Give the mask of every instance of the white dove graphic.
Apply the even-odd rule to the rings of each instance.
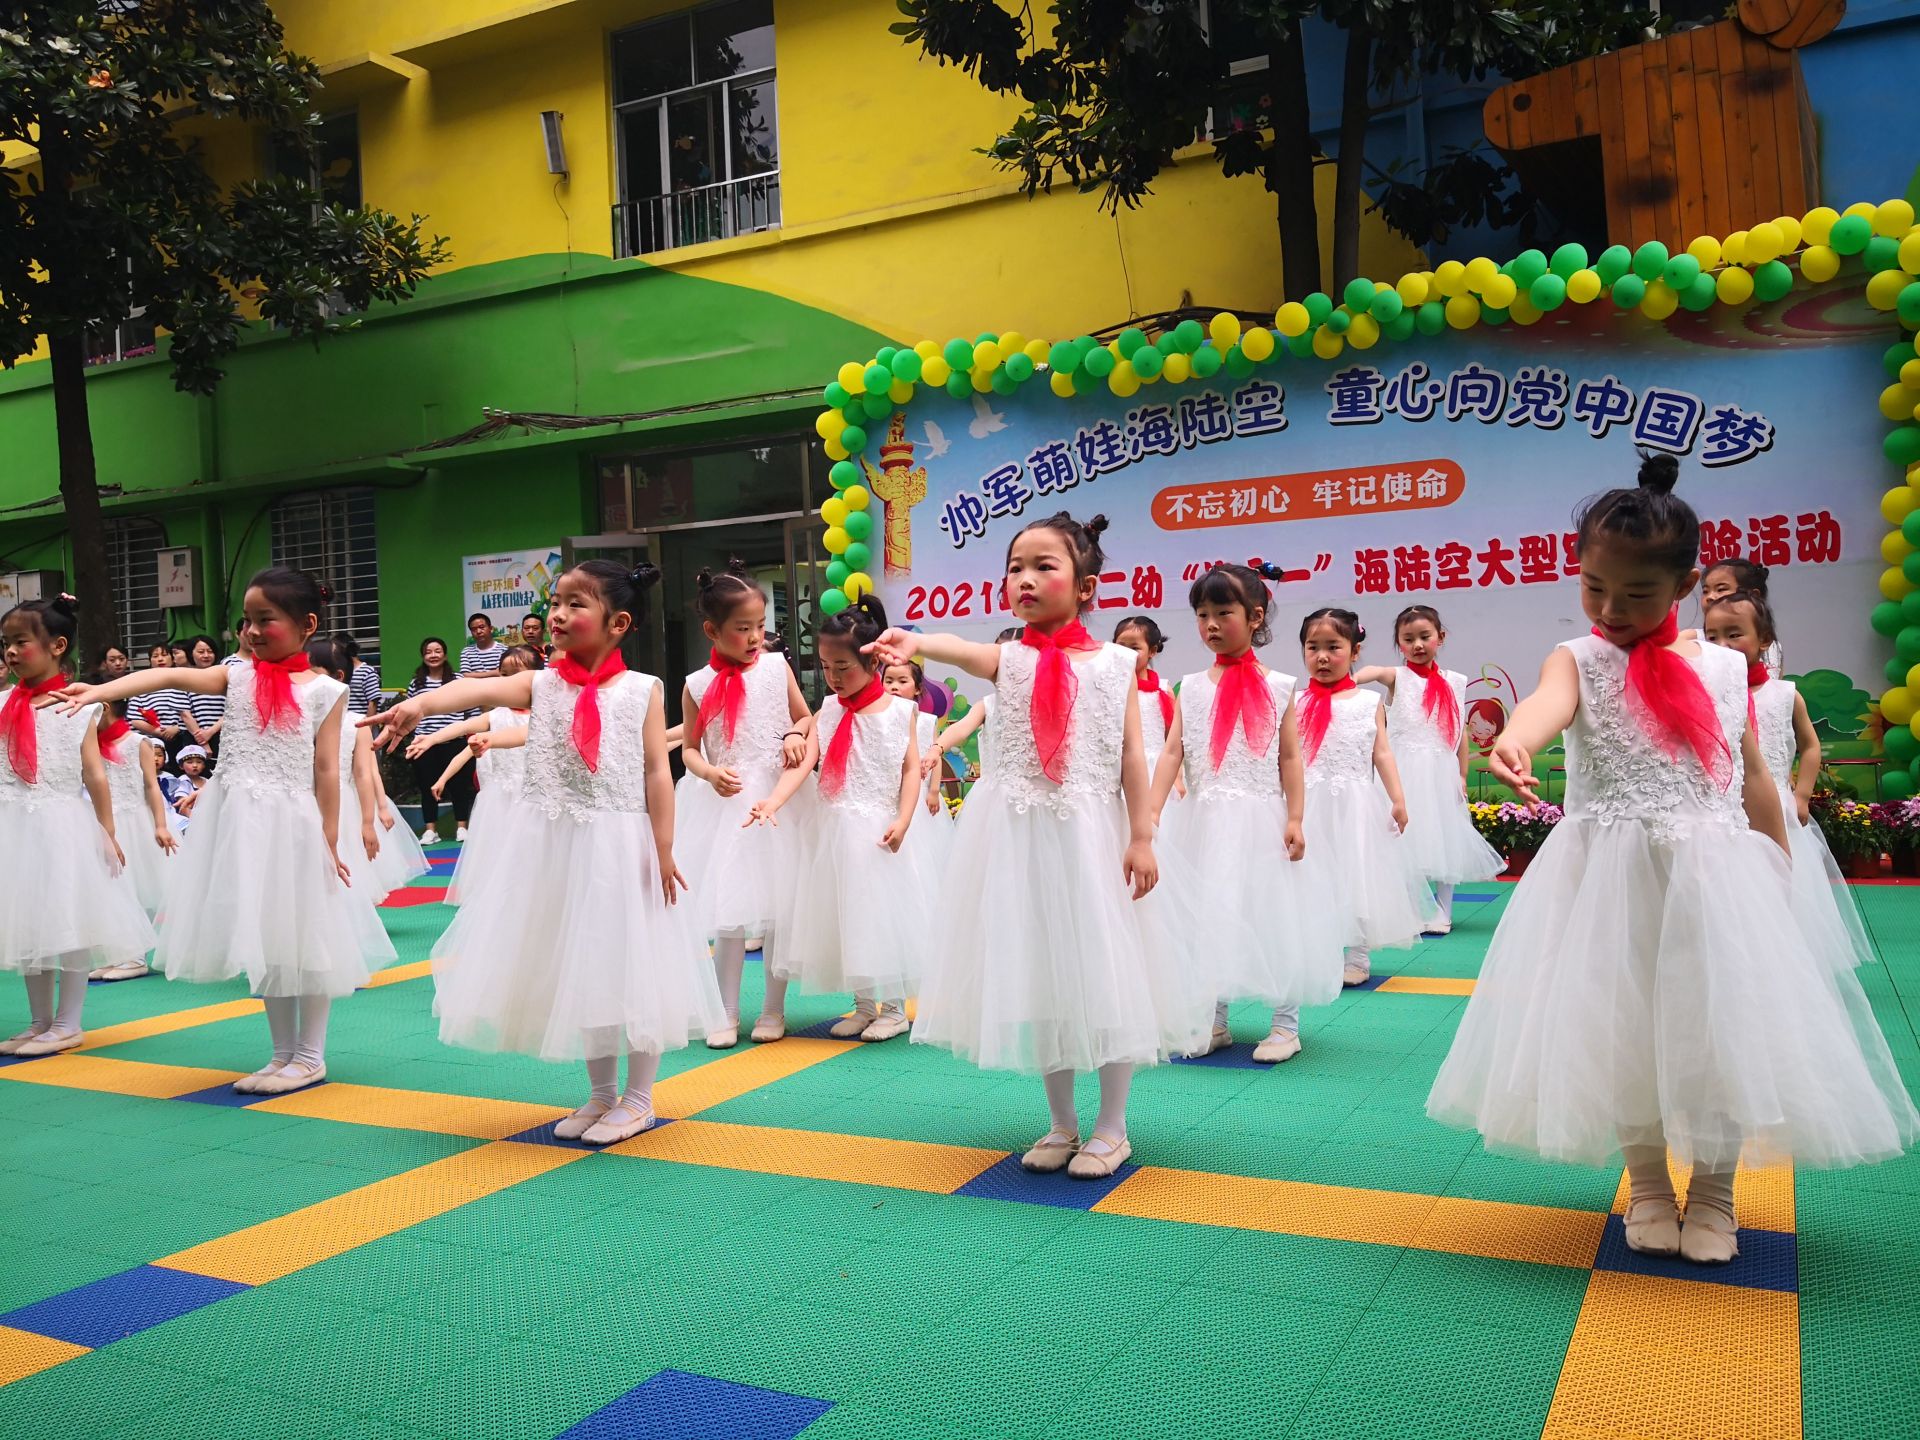
[[[938,459],[944,456],[950,450],[950,444],[940,427],[930,420],[923,424],[930,458]]]
[[[983,439],[1006,428],[1006,423],[1003,415],[991,409],[983,395],[975,394],[972,400],[975,417],[969,424],[969,433],[972,438]]]

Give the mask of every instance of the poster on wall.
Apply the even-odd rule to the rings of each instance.
[[[1059,510],[1108,516],[1107,555],[1089,628],[1104,641],[1124,615],[1153,615],[1170,642],[1157,667],[1172,680],[1208,664],[1186,603],[1190,584],[1211,562],[1263,560],[1281,565],[1267,664],[1298,674],[1297,626],[1309,609],[1332,604],[1356,610],[1370,633],[1364,660],[1394,664],[1393,620],[1409,604],[1435,606],[1449,635],[1443,661],[1469,677],[1476,739],[1487,744],[1554,644],[1587,632],[1576,588],[1575,515],[1584,499],[1636,479],[1638,448],[1679,456],[1682,494],[1701,516],[1701,563],[1742,555],[1768,566],[1785,658],[1824,733],[1835,740],[1860,734],[1882,667],[1862,616],[1881,572],[1881,430],[1859,397],[1880,388],[1881,326],[1827,297],[1810,297],[1759,331],[1738,315],[1682,333],[1600,317],[1458,335],[1321,362],[1281,361],[1254,374],[1061,399],[1048,394],[929,396],[895,415],[864,463],[879,513],[877,582],[894,623],[988,639],[1011,623],[999,590],[1007,544],[1023,525]],[[1698,599],[1688,600],[1681,621],[1698,623]]]
[[[479,614],[488,616],[497,632],[517,627],[527,614],[546,616],[551,588],[562,567],[562,555],[556,547],[462,558],[463,617]]]

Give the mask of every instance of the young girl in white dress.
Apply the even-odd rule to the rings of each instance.
[[[922,667],[915,663],[882,666],[881,680],[890,694],[912,701],[916,711],[915,724],[919,773],[924,787],[921,797],[925,813],[917,817],[902,848],[914,858],[922,874],[932,879],[941,875],[948,860],[955,820],[946,805],[942,787],[945,774],[937,748],[937,717],[921,704],[927,685]]]
[[[526,883],[472,893],[434,949],[437,1012],[442,1042],[468,1049],[517,1052],[555,1061],[584,1059],[591,1089],[586,1104],[555,1125],[555,1136],[601,1146],[628,1138],[653,1126],[652,1089],[661,1056],[718,1026],[723,1013],[701,937],[679,899],[687,887],[674,856],[674,803],[660,680],[627,670],[618,647],[642,613],[642,589],[658,579],[657,570],[592,559],[565,571],[554,585],[548,618],[556,653],[550,668],[511,675],[460,679],[406,701],[363,724],[389,726],[387,745],[396,745],[426,715],[500,706],[530,712],[521,802],[497,818],[502,851],[518,857]],[[627,1059],[627,1086],[618,1089],[620,1056]]]
[[[0,618],[5,663],[13,681],[0,706],[0,742],[6,751],[0,766],[0,872],[12,878],[0,891],[0,968],[23,975],[30,1025],[0,1043],[0,1054],[43,1057],[72,1049],[82,1043],[84,998],[90,971],[141,963],[155,939],[131,883],[123,875],[110,783],[97,736],[99,710],[62,707],[51,697],[69,684],[64,666],[76,640],[76,605],[70,596],[21,602]]]
[[[1177,885],[1162,887],[1154,850],[1148,763],[1141,740],[1132,651],[1094,641],[1080,621],[1098,586],[1104,516],[1084,525],[1064,512],[1021,529],[1009,547],[1004,585],[1012,611],[1027,622],[1022,641],[995,646],[890,628],[873,648],[889,664],[923,655],[995,684],[994,758],[962,810],[948,881],[952,892],[975,899],[945,910],[920,999],[913,1039],[942,1046],[985,1067],[1041,1073],[1052,1125],[1022,1158],[1028,1171],[1068,1171],[1077,1178],[1109,1177],[1130,1155],[1125,1106],[1135,1067],[1204,1048],[1211,1030],[1214,978],[1199,962],[1197,922]],[[1092,1135],[1083,1147],[1072,1089],[1079,1070],[1098,1071],[1102,1099]]]
[[[1850,969],[1873,959],[1873,950],[1851,893],[1818,825],[1810,822],[1809,803],[1821,764],[1821,746],[1803,700],[1793,683],[1773,675],[1763,657],[1775,646],[1776,626],[1768,603],[1762,596],[1736,592],[1708,601],[1705,612],[1705,638],[1746,658],[1752,721],[1763,760],[1778,792],[1790,845],[1793,876],[1792,908],[1814,950],[1832,963]]]
[[[906,999],[916,991],[918,951],[929,931],[927,903],[935,876],[922,863],[923,852],[904,849],[920,798],[916,701],[889,692],[874,657],[862,652],[886,630],[885,612],[877,598],[868,594],[819,624],[816,646],[830,691],[809,734],[804,768],[791,769],[751,813],[756,825],[769,825],[819,765],[818,794],[805,861],[795,885],[779,951],[767,961],[774,975],[816,993],[854,992],[857,1008],[830,1028],[834,1037],[879,1042],[907,1033]]]
[[[170,979],[211,983],[244,976],[265,1005],[273,1050],[268,1064],[234,1084],[243,1093],[281,1094],[325,1079],[325,1039],[331,1003],[367,982],[370,961],[394,958],[383,932],[376,942],[355,909],[371,903],[348,889],[349,871],[339,856],[340,781],[345,685],[312,669],[303,646],[321,625],[325,592],[309,574],[272,566],[250,579],[243,603],[252,658],[248,663],[138,672],[100,686],[69,689],[65,708],[129,697],[165,687],[224,698],[221,756],[217,770],[194,804],[192,823],[171,866],[166,908],[160,920],[156,963]]]
[[[710,1048],[729,1048],[738,1043],[740,993],[748,940],[761,939],[763,960],[776,961],[782,941],[776,918],[787,911],[805,851],[805,824],[812,798],[804,785],[779,826],[751,825],[752,806],[771,795],[784,770],[801,765],[813,719],[785,657],[766,647],[766,597],[737,560],[722,571],[698,571],[696,602],[711,649],[710,663],[687,678],[682,698],[684,775],[678,787],[686,866],[700,881],[693,898],[713,948],[713,963],[724,1008],[724,1021],[706,1038]],[[762,1012],[750,1037],[759,1044],[784,1037],[784,980],[767,964]]]
[[[123,700],[103,707],[104,720],[97,728],[97,741],[106,770],[115,818],[115,829],[125,860],[121,881],[132,886],[143,911],[152,919],[161,908],[167,871],[165,862],[179,844],[169,810],[158,784],[158,762],[164,747],[131,729]],[[88,977],[103,982],[138,978],[151,973],[143,958],[95,970]],[[93,678],[100,682],[109,677],[97,674]]]
[[[1740,592],[1754,596],[1764,603],[1769,602],[1768,586],[1770,577],[1769,567],[1736,555],[1721,561],[1704,570],[1700,584],[1703,628],[1705,623],[1705,611],[1715,601]],[[1776,636],[1764,646],[1759,659],[1771,675],[1781,674],[1782,653]],[[1700,638],[1701,632],[1686,632],[1686,638]]]
[[[1353,611],[1326,607],[1307,616],[1299,631],[1310,682],[1299,704],[1307,797],[1304,823],[1311,875],[1326,888],[1341,929],[1344,948],[1343,983],[1361,985],[1370,978],[1370,954],[1374,949],[1411,946],[1439,915],[1431,893],[1403,839],[1409,815],[1378,692],[1357,689],[1351,672],[1366,633]]]
[[[1153,667],[1155,659],[1165,649],[1165,637],[1156,621],[1145,615],[1131,615],[1118,622],[1113,637],[1114,643],[1135,652],[1137,703],[1140,713],[1143,746],[1148,756],[1157,759],[1163,748],[1175,714],[1175,695]]]
[[[377,906],[394,887],[386,884],[377,861],[386,841],[378,826],[379,794],[376,781],[377,767],[369,732],[357,724],[364,717],[352,710],[350,693],[340,733],[340,857],[348,869],[351,889],[356,898]],[[351,661],[333,640],[316,638],[307,645],[308,662],[318,671],[344,684],[349,681]]]
[[[469,833],[447,887],[445,902],[455,906],[497,880],[496,869],[502,863],[498,840],[507,813],[517,804],[524,782],[528,712],[498,705],[453,729],[465,740],[436,785],[436,791],[470,762],[475,767],[480,784],[469,823]],[[498,674],[508,676],[538,668],[531,647],[513,646],[500,658]]]
[[[1210,1049],[1231,1045],[1226,1002],[1254,998],[1273,1008],[1270,1031],[1252,1053],[1258,1063],[1280,1063],[1300,1053],[1299,1006],[1331,1003],[1341,992],[1342,938],[1303,870],[1305,788],[1294,699],[1297,681],[1260,664],[1254,651],[1270,642],[1268,586],[1279,568],[1225,564],[1212,567],[1195,580],[1189,594],[1202,644],[1216,657],[1212,668],[1185,677],[1153,786],[1156,810],[1170,792],[1177,772],[1185,769],[1188,797],[1164,820],[1162,843],[1194,877],[1207,950],[1222,969]]]
[[[1679,638],[1676,608],[1697,582],[1698,518],[1673,492],[1678,462],[1666,454],[1643,460],[1638,488],[1607,491],[1578,516],[1581,605],[1595,633],[1563,643],[1545,660],[1538,689],[1518,706],[1489,758],[1495,775],[1522,795],[1534,795],[1533,755],[1565,732],[1567,812],[1519,883],[1505,910],[1458,1031],[1427,1102],[1434,1119],[1478,1129],[1493,1146],[1588,1165],[1622,1153],[1631,1183],[1625,1242],[1634,1250],[1716,1264],[1739,1253],[1733,1203],[1736,1163],[1843,1166],[1899,1155],[1920,1126],[1854,975],[1816,960],[1789,911],[1786,837],[1778,796],[1747,721],[1746,662],[1732,651]],[[1683,1227],[1665,1158],[1693,1166]]]
[[[1420,604],[1405,608],[1395,620],[1395,641],[1406,664],[1399,667],[1362,667],[1354,676],[1357,685],[1377,683],[1387,692],[1387,735],[1400,774],[1408,815],[1402,841],[1417,871],[1433,888],[1439,917],[1428,929],[1443,935],[1451,931],[1454,889],[1459,883],[1491,879],[1505,871],[1506,860],[1481,837],[1471,821],[1466,799],[1468,741],[1463,722],[1466,676],[1440,667],[1437,656],[1447,637],[1436,610]]]

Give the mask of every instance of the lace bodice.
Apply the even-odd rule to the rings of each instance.
[[[923,754],[935,744],[937,736],[937,724],[936,717],[926,711],[919,711],[916,704],[917,715],[915,723],[917,747]]]
[[[772,780],[762,786],[745,780],[749,773],[777,777],[782,767],[782,737],[793,726],[789,707],[787,662],[783,656],[765,651],[744,673],[745,698],[731,744],[727,739],[724,724],[717,720],[701,737],[702,754],[711,764],[735,770],[743,779],[747,793],[758,796],[771,788]],[[696,706],[701,703],[716,674],[709,665],[688,676],[687,687]]]
[[[148,743],[136,733],[129,733],[121,738],[116,748],[120,757],[118,761],[108,761],[106,767],[113,806],[116,812],[139,813],[145,806],[144,781],[141,765],[141,749]]]
[[[983,778],[992,770],[997,768],[995,741],[997,729],[995,715],[995,695],[989,694],[979,702],[983,711],[983,719],[976,735],[979,773]]]
[[[1126,707],[1132,694],[1133,650],[1104,643],[1096,656],[1075,666],[1077,688],[1068,726],[1066,780],[1057,786],[1041,769],[1031,722],[1033,687],[1040,652],[1016,641],[1000,645],[1000,662],[995,692],[998,702],[987,724],[998,728],[993,743],[993,761],[999,780],[1018,811],[1039,804],[1064,815],[1086,800],[1105,800],[1119,793]]]
[[[15,773],[0,743],[0,805],[32,811],[48,804],[66,804],[84,795],[82,776],[82,747],[86,730],[99,712],[99,706],[86,706],[73,716],[63,715],[57,705],[35,709],[38,783],[30,785]]]
[[[1159,693],[1136,692],[1143,746],[1150,771],[1165,746],[1168,726],[1164,719]]]
[[[914,733],[918,708],[914,701],[889,694],[883,701],[851,718],[856,727],[843,786],[832,796],[820,791],[820,803],[830,808],[891,818],[898,811],[902,764],[909,736]],[[822,705],[818,718],[820,750],[823,757],[835,733],[849,718],[837,695],[829,695]]]
[[[315,733],[346,692],[346,685],[323,675],[292,686],[299,709],[298,725],[277,724],[262,731],[256,699],[256,675],[251,664],[228,667],[226,723],[221,734],[220,760],[215,778],[225,788],[240,788],[253,795],[311,793],[314,786]]]
[[[1773,678],[1758,690],[1751,692],[1757,724],[1757,742],[1770,775],[1780,789],[1789,790],[1793,787],[1793,767],[1798,751],[1794,727],[1796,688],[1791,682]]]
[[[1575,660],[1579,678],[1580,706],[1566,733],[1566,815],[1608,824],[1623,820],[1642,821],[1657,840],[1670,840],[1695,823],[1746,827],[1738,758],[1746,723],[1745,661],[1731,650],[1704,643],[1692,665],[1706,687],[1732,755],[1733,782],[1723,789],[1715,783],[1688,750],[1670,760],[1647,734],[1628,707],[1624,688],[1629,653],[1597,637],[1587,636],[1562,643]]]
[[[1350,784],[1370,784],[1374,782],[1373,753],[1382,696],[1372,689],[1352,689],[1331,696],[1332,712],[1321,744],[1304,769],[1308,788],[1327,787],[1336,792]]]
[[[502,749],[489,748],[476,759],[475,765],[484,783],[516,789],[523,783],[526,765],[526,747],[520,746]],[[488,714],[488,734],[497,739],[501,733],[526,726],[528,718],[509,707],[494,707]]]
[[[1392,701],[1388,707],[1387,720],[1390,742],[1396,755],[1418,752],[1430,752],[1452,757],[1458,753],[1427,714],[1425,707],[1426,681],[1406,667],[1397,667]],[[1445,681],[1453,691],[1460,714],[1464,721],[1466,677],[1458,672],[1441,671]]]
[[[589,770],[572,743],[572,723],[578,690],[552,670],[535,671],[527,742],[522,799],[554,819],[591,820],[597,812],[645,813],[647,809],[643,725],[661,682],[640,672],[625,672],[599,688],[601,727],[598,770]]]
[[[1268,670],[1264,677],[1274,702],[1275,730],[1265,750],[1257,755],[1247,742],[1244,724],[1236,727],[1218,772],[1211,763],[1211,742],[1214,704],[1219,688],[1208,670],[1183,678],[1178,698],[1183,732],[1183,767],[1189,798],[1204,801],[1225,797],[1273,797],[1281,795],[1278,761],[1279,728],[1297,683],[1294,677]]]

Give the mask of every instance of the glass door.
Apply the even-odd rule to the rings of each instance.
[[[563,569],[587,560],[607,559],[631,569],[643,561],[659,564],[645,535],[617,534],[569,538],[562,543]],[[629,668],[657,676],[664,676],[656,661],[660,652],[658,636],[664,622],[661,588],[656,586],[646,596],[646,615],[629,632],[621,647],[623,657]],[[672,724],[678,690],[677,680],[668,689],[668,724]]]

